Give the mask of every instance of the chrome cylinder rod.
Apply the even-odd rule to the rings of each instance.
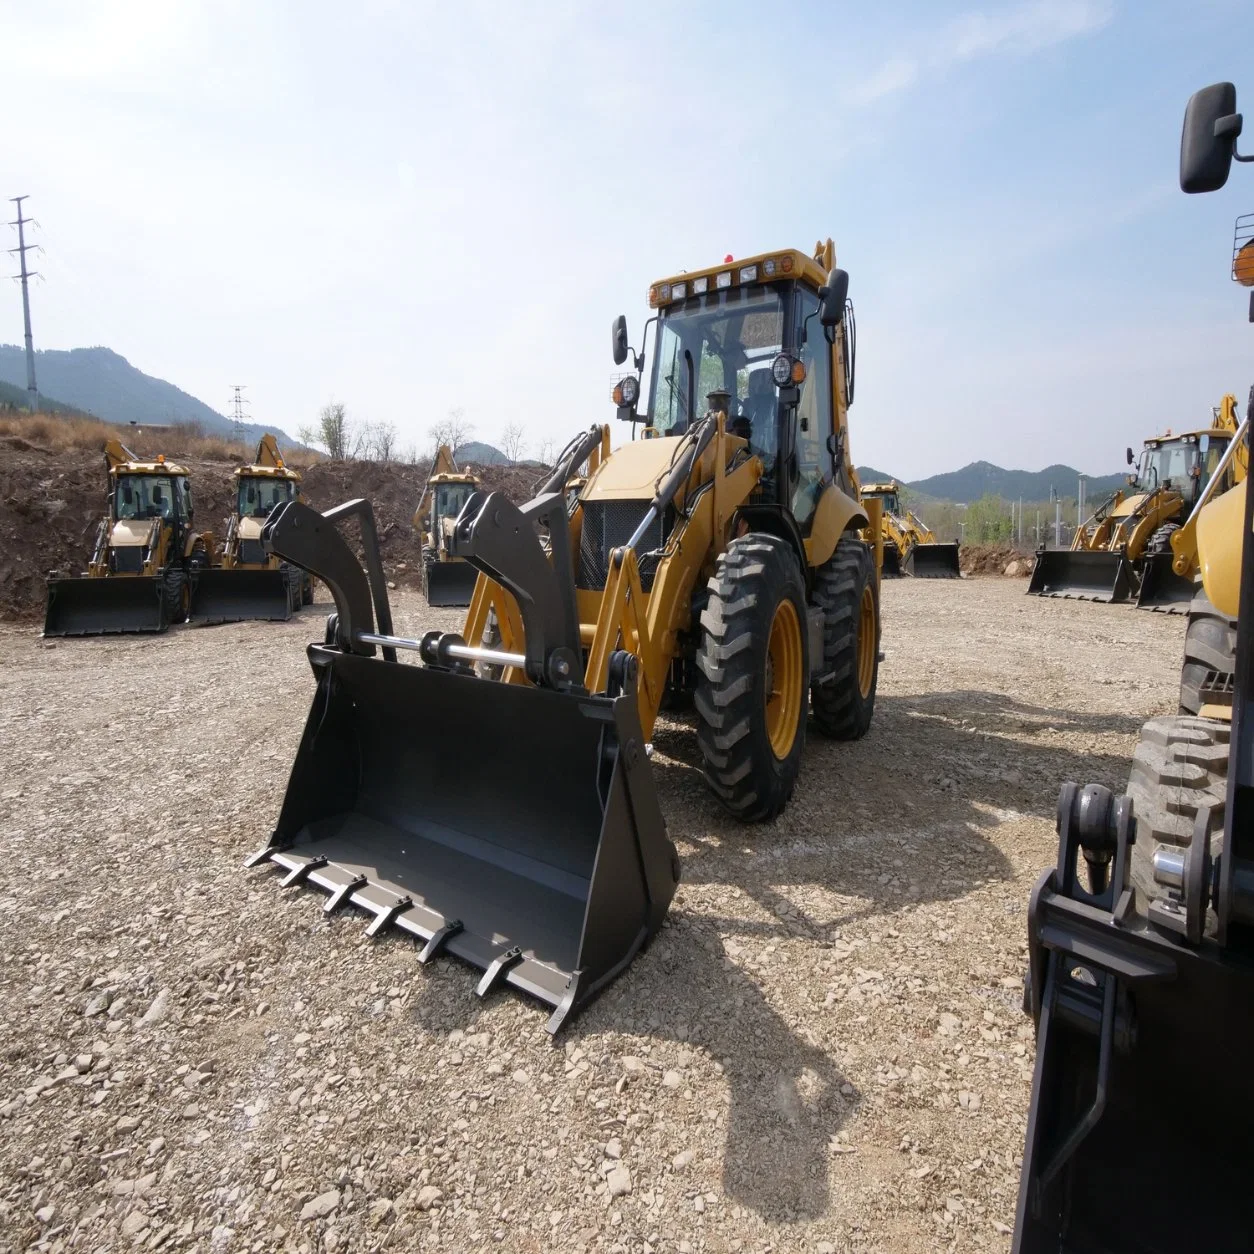
[[[490,648],[451,644],[443,646],[444,655],[457,660],[520,668],[525,667],[525,655]],[[361,632],[356,637],[360,643],[419,651],[423,643],[415,639]]]

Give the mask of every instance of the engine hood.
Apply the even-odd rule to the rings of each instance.
[[[158,519],[122,519],[114,522],[110,534],[110,543],[114,548],[144,546],[149,545],[155,535]]]
[[[260,540],[263,527],[268,519],[248,516],[238,519],[236,535],[244,540]]]

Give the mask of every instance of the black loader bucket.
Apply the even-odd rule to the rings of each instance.
[[[921,578],[960,578],[959,547],[957,543],[915,544],[906,556],[905,567],[906,573]]]
[[[352,904],[371,915],[368,936],[394,929],[417,939],[422,963],[445,951],[483,970],[477,990],[481,996],[506,983],[552,1006],[551,1033],[625,968],[661,926],[678,881],[678,857],[662,818],[639,721],[634,659],[624,653],[617,689],[607,696],[482,678],[457,663],[413,665],[397,661],[397,651],[419,643],[394,637],[368,502],[353,502],[323,516],[295,501],[266,528],[272,549],[321,577],[337,600],[326,643],[308,648],[318,684],[276,828],[268,844],[248,864],[272,863],[284,871],[283,885],[305,884],[325,890],[327,912]],[[360,517],[368,579],[331,522],[351,512]],[[420,651],[429,664],[436,646],[430,633]],[[451,634],[437,647],[467,647]],[[563,497],[554,494],[558,518],[565,520]],[[516,509],[503,500],[493,515]],[[381,631],[373,635],[371,604]]]
[[[292,615],[292,595],[283,570],[271,569],[207,568],[199,571],[193,576],[189,621],[202,624],[214,624],[250,620],[287,621]]]
[[[1131,571],[1122,553],[1103,551],[1043,550],[1038,552],[1028,590],[1028,594],[1108,602],[1122,602],[1128,599],[1132,586]]]
[[[896,545],[891,543],[885,543],[883,547],[883,556],[881,577],[900,577],[903,573],[900,552]]]
[[[1249,1065],[1250,1042],[1254,1039],[1254,969],[1248,959],[1205,940],[1189,945],[1122,908],[1119,893],[1091,894],[1073,882],[1071,866],[1079,851],[1064,845],[1059,870],[1047,872],[1032,894],[1029,916],[1032,1010],[1037,1019],[1037,1053],[1013,1248],[1014,1254],[1096,1253],[1145,1254],[1249,1250],[1254,1232],[1254,1191],[1250,1187],[1250,1129],[1254,1124],[1254,1074]]]
[[[425,590],[428,603],[432,607],[466,606],[470,604],[478,574],[477,570],[466,561],[434,562],[425,568]]]
[[[43,635],[51,637],[154,632],[164,632],[168,625],[161,577],[135,575],[72,578],[48,580],[47,603]]]
[[[1145,555],[1141,572],[1141,581],[1136,607],[1165,613],[1187,614],[1196,589],[1193,579],[1178,575],[1173,568],[1174,554],[1170,551]]]

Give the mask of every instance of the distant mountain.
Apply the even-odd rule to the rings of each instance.
[[[1078,471],[1066,465],[1056,464],[1039,471],[1008,470],[987,462],[972,462],[959,470],[936,475],[917,481],[900,481],[921,497],[944,501],[971,503],[986,495],[1000,496],[1007,500],[1043,501],[1049,499],[1052,487],[1064,498],[1074,498],[1078,488]],[[1106,496],[1125,484],[1124,474],[1087,477],[1085,488],[1086,500]],[[894,477],[876,469],[859,467],[858,472],[860,479],[869,481]]]
[[[0,407],[6,408],[25,409],[30,405],[30,398],[25,386],[23,373],[23,381],[22,385],[0,381]],[[40,409],[46,413],[73,415],[81,415],[82,411],[41,394],[39,398]]]
[[[458,447],[454,454],[454,459],[459,465],[465,462],[483,465],[510,465],[510,460],[505,453],[490,444],[472,441]]]
[[[36,351],[35,369],[42,399],[44,392],[59,399],[60,404],[117,424],[164,425],[195,422],[207,433],[231,438],[235,429],[232,421],[203,402],[166,381],[147,375],[107,347]],[[0,344],[0,382],[19,386],[25,399],[25,354],[20,346]],[[285,444],[296,444],[292,437],[272,424],[243,423],[243,439],[249,444],[269,430]]]

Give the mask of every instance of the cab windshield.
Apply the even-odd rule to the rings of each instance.
[[[898,515],[902,514],[897,494],[893,493],[886,493],[884,494],[877,494],[882,502],[882,508],[884,512]]]
[[[474,490],[472,484],[440,484],[436,486],[434,500],[436,516],[456,518]]]
[[[118,520],[169,518],[174,517],[174,484],[171,476],[128,474],[118,476],[114,500],[115,504],[115,516]]]
[[[279,505],[293,499],[295,495],[295,481],[284,478],[252,476],[240,478],[238,493],[238,515],[246,517],[266,517]]]
[[[772,361],[782,348],[784,331],[784,302],[777,289],[729,288],[707,294],[666,310],[660,322],[651,391],[650,422],[658,435],[681,435],[709,409],[708,393],[721,389],[730,393],[729,424],[733,433],[747,437],[754,452],[762,456],[769,470],[775,459],[777,435],[777,393],[770,371]]]

